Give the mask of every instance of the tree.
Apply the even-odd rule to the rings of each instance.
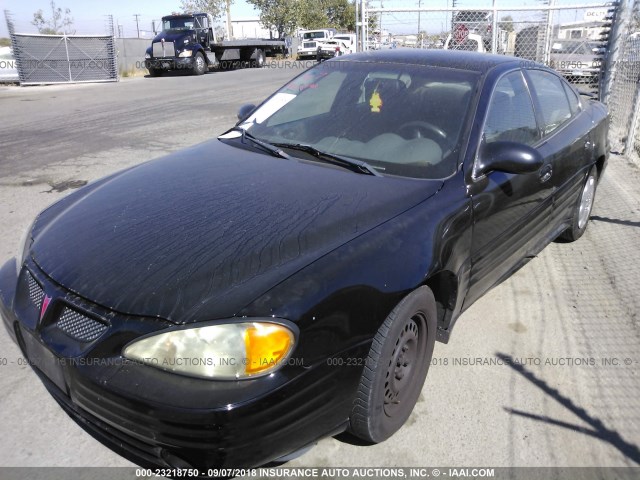
[[[300,22],[302,2],[298,0],[247,0],[247,2],[260,10],[260,18],[262,25],[266,28],[276,30],[279,38],[281,38],[288,34],[292,34]]]
[[[299,0],[299,17],[298,26],[307,30],[325,28],[330,26],[328,18],[322,1],[309,2],[303,7],[301,2]]]
[[[306,29],[333,28],[351,31],[355,31],[355,2],[348,0],[319,0],[309,3],[302,0],[247,0],[247,2],[260,10],[261,23],[266,28],[277,30],[279,37],[292,33],[298,27]]]
[[[510,15],[506,15],[501,18],[499,23],[498,25],[500,29],[505,31],[510,32],[514,31],[513,19]]]
[[[73,25],[73,19],[70,15],[70,9],[68,8],[63,9],[59,7],[57,9],[54,0],[50,1],[51,14],[52,14],[50,19],[45,18],[43,11],[40,9],[33,14],[33,19],[31,23],[37,28],[39,33],[44,34],[60,35],[61,34],[74,34],[76,30],[71,30],[71,26]]]
[[[350,31],[355,31],[355,2],[351,2],[348,0],[324,0],[324,5],[325,13],[328,21],[327,26]]]
[[[215,19],[220,17],[227,7],[233,1],[221,0],[181,0],[181,10],[185,13],[208,13]]]
[[[223,39],[225,36],[226,35],[225,30],[222,26],[218,25],[214,28],[215,34],[218,39],[219,40]]]

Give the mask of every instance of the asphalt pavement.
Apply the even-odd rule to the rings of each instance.
[[[459,319],[449,345],[436,344],[434,359],[420,400],[404,428],[386,442],[373,446],[359,446],[342,437],[326,439],[287,466],[640,466],[640,343],[638,282],[640,278],[640,169],[614,154],[598,190],[590,226],[581,240],[572,244],[552,244],[509,279],[482,298]],[[40,210],[79,186],[115,171],[208,139],[233,125],[239,105],[258,102],[303,69],[281,66],[272,68],[211,73],[198,78],[180,75],[157,78],[130,78],[117,83],[32,87],[0,87],[0,253],[0,263],[16,255],[21,235]],[[101,445],[67,417],[45,390],[4,331],[0,334],[0,466],[129,466],[133,465]]]

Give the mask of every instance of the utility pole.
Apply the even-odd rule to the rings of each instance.
[[[233,39],[232,29],[231,16],[230,10],[231,0],[226,0],[226,16],[227,28],[229,40]]]
[[[137,34],[137,38],[140,38],[139,21],[140,14],[136,14],[132,15],[134,16],[136,20]]]
[[[383,42],[383,34],[384,36],[383,30],[383,26],[382,22],[383,12],[380,12],[379,22],[380,36],[379,35],[380,44],[384,43]],[[383,1],[381,0],[380,5],[381,9],[384,8],[383,3]]]
[[[419,10],[418,13],[418,31],[418,35],[420,35],[421,21],[421,11]],[[419,0],[418,3],[418,5],[419,9],[421,8],[421,0]]]

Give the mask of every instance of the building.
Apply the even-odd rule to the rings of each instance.
[[[277,31],[266,29],[261,23],[259,17],[240,17],[231,20],[231,25],[232,33],[231,38],[234,39],[259,38],[277,38]]]
[[[604,31],[604,23],[600,21],[584,21],[580,22],[575,22],[562,24],[554,27],[554,38],[563,39],[567,40],[572,39],[595,40],[600,40],[601,36]]]

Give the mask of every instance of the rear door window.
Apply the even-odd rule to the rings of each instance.
[[[551,134],[572,118],[572,110],[561,79],[551,73],[540,70],[530,70],[527,72],[531,81],[532,87],[543,121],[543,132],[545,136]]]

